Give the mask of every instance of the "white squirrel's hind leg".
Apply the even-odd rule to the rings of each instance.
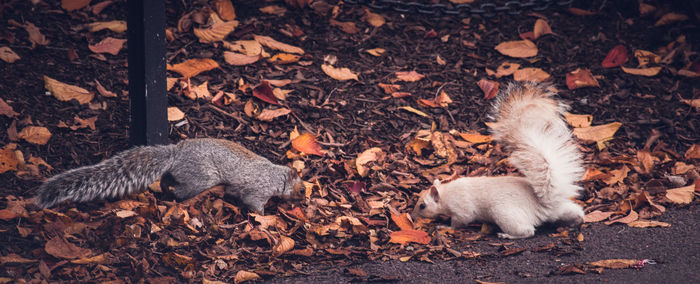
[[[569,226],[577,226],[583,223],[584,219],[584,212],[581,206],[572,201],[568,200],[566,202],[560,205],[554,213],[554,221],[559,221]]]
[[[499,238],[516,239],[527,238],[531,237],[535,235],[535,227],[530,224],[526,224],[517,220],[503,220],[497,224],[503,232],[498,234]]]

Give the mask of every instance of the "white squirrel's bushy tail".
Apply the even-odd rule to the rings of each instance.
[[[545,202],[571,198],[577,196],[581,187],[576,184],[582,177],[584,172],[581,155],[573,139],[572,134],[563,118],[563,113],[569,108],[552,97],[554,93],[548,90],[548,85],[532,83],[511,83],[505,90],[501,92],[494,103],[491,118],[495,121],[489,124],[495,140],[502,142],[513,151],[508,161],[515,167],[530,181],[539,200]]]

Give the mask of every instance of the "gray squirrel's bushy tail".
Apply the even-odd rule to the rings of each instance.
[[[175,145],[164,145],[160,146],[142,146],[123,151],[108,159],[94,165],[86,166],[70,170],[54,176],[47,180],[39,187],[37,201],[38,205],[44,208],[51,207],[63,201],[68,200],[82,202],[100,199],[121,197],[129,194],[143,191],[171,168],[174,162]]]
[[[555,95],[546,84],[526,83],[511,83],[497,98],[493,106],[491,117],[495,122],[489,125],[496,141],[504,142],[513,152],[508,160],[514,166],[527,178],[539,200],[546,203],[576,197],[581,188],[577,183],[582,178],[584,171],[581,155],[563,116],[568,107],[552,97]]]

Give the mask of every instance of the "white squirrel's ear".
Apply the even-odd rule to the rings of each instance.
[[[436,202],[440,201],[439,200],[439,194],[436,186],[431,186],[430,189],[430,195],[432,199]]]
[[[433,183],[433,186],[437,187],[441,185],[441,183],[439,179],[435,179]]]

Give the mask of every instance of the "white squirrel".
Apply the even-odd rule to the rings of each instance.
[[[534,236],[536,227],[546,222],[562,222],[569,225],[578,225],[582,223],[584,214],[582,207],[573,201],[581,188],[577,184],[584,172],[581,155],[562,116],[569,107],[553,98],[555,94],[547,89],[547,85],[532,83],[512,83],[500,93],[493,106],[491,117],[495,122],[489,123],[494,139],[513,151],[508,161],[525,176],[475,177],[462,177],[443,184],[437,179],[429,189],[422,192],[413,212],[414,217],[434,218],[442,214],[451,216],[451,227],[464,226],[474,221],[494,222],[501,230],[498,237],[513,239],[526,238]]]

